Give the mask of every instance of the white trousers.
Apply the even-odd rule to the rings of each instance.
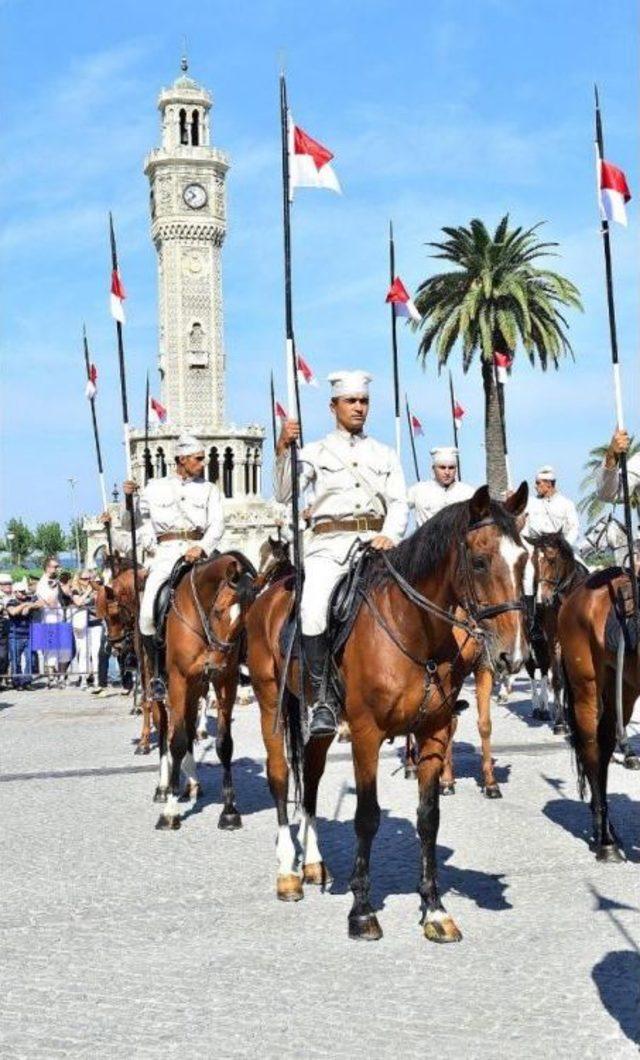
[[[301,605],[301,622],[303,635],[319,635],[327,629],[327,610],[330,597],[337,582],[346,569],[345,562],[324,554],[322,555],[310,555],[305,558],[305,575]]]
[[[186,541],[169,541],[158,545],[155,555],[150,564],[150,570],[146,582],[141,605],[139,624],[140,631],[144,635],[152,635],[155,631],[153,608],[156,595],[161,585],[169,576],[177,560],[193,546],[194,542]]]

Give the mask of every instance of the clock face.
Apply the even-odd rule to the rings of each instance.
[[[207,194],[203,186],[197,183],[193,183],[186,186],[183,192],[183,198],[187,206],[193,209],[201,209],[207,202]]]

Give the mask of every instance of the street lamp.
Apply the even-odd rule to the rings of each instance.
[[[75,478],[71,477],[68,480],[71,491],[71,503],[75,542],[76,564],[76,568],[79,569],[81,564],[80,561],[80,549],[78,527],[78,521],[75,503],[75,488],[76,482]]]

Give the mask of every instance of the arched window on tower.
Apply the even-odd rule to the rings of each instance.
[[[208,469],[208,478],[210,482],[215,483],[219,482],[219,475],[220,471],[218,449],[214,446],[209,450]]]
[[[244,475],[244,491],[245,495],[249,495],[251,488],[251,467],[252,455],[251,451],[248,447],[245,454]]]
[[[154,477],[158,478],[162,478],[166,476],[166,463],[163,447],[157,447],[155,459],[155,473]]]
[[[260,489],[259,476],[259,460],[260,452],[258,448],[254,452],[254,456],[252,466],[252,490],[253,494],[258,494]]]
[[[233,495],[233,477],[234,459],[232,449],[227,447],[224,454],[223,469],[223,493],[226,498],[231,498]]]
[[[191,142],[193,146],[198,146],[200,142],[200,134],[199,113],[197,109],[192,112],[191,129]]]
[[[188,145],[187,112],[183,107],[179,113],[179,126],[180,144]]]

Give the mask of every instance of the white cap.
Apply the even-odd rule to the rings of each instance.
[[[9,573],[3,572],[0,575],[0,584],[13,584],[12,576]]]
[[[368,396],[369,392],[369,384],[373,377],[370,373],[358,370],[350,371],[344,371],[332,372],[327,378],[331,385],[331,398],[361,396]]]
[[[175,453],[175,457],[185,457],[204,452],[204,445],[197,439],[193,436],[188,434],[183,434],[178,439],[176,444]]]
[[[440,466],[453,463],[457,463],[458,449],[453,446],[442,446],[440,447],[435,447],[430,450],[433,466]]]
[[[556,481],[556,473],[554,468],[549,465],[543,465],[536,473],[536,480],[547,481]]]
[[[23,579],[14,583],[13,582],[13,587],[14,591],[19,592],[28,592],[28,584],[26,578]]]

